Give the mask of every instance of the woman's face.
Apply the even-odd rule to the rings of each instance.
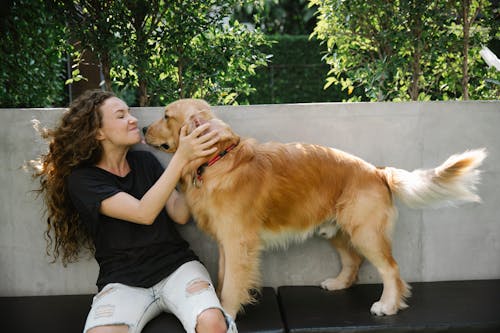
[[[103,145],[110,145],[120,147],[125,146],[127,147],[139,143],[141,140],[141,136],[140,131],[137,125],[137,119],[130,114],[130,110],[126,103],[117,97],[110,97],[104,101],[100,108],[100,110],[102,117],[102,125],[97,134],[97,139],[100,140]]]

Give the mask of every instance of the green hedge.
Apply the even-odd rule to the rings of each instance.
[[[309,40],[308,35],[274,35],[267,37],[273,42],[272,46],[262,49],[267,54],[272,55],[268,67],[257,69],[255,76],[250,79],[250,84],[257,90],[241,102],[247,102],[251,104],[305,103],[312,102],[328,102],[341,101],[347,97],[347,93],[341,91],[339,87],[332,86],[324,91],[325,78],[330,67],[321,60],[323,53],[323,48],[317,40]]]

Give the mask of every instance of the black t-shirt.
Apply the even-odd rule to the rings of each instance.
[[[68,187],[72,202],[79,214],[81,223],[89,230],[95,245],[96,250],[95,257],[99,265],[99,275],[96,283],[100,291],[107,283],[120,283],[137,287],[150,287],[174,271],[185,262],[198,259],[194,252],[190,250],[187,242],[180,236],[173,222],[164,209],[159,214],[152,225],[142,225],[109,217],[99,213],[100,205],[103,200],[120,192],[125,192],[140,200],[160,176],[164,169],[155,157],[151,153],[144,151],[131,151],[126,155],[131,171],[126,176],[121,177],[94,166],[78,167],[68,176]]]

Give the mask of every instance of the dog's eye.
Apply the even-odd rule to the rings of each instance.
[[[166,113],[164,116],[165,121],[166,120],[168,119],[168,115]]]

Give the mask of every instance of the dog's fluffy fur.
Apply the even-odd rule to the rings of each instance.
[[[320,286],[331,291],[346,288],[355,282],[360,264],[365,257],[376,267],[383,281],[383,292],[380,299],[372,305],[371,312],[377,315],[391,315],[406,307],[405,299],[410,295],[409,286],[401,279],[398,266],[392,255],[391,246],[391,231],[397,214],[393,202],[393,193],[411,207],[422,207],[438,203],[462,201],[480,201],[474,191],[479,178],[478,167],[486,156],[485,149],[475,150],[452,156],[436,169],[407,171],[390,167],[377,168],[359,158],[342,151],[317,145],[298,143],[260,143],[250,138],[242,139],[226,124],[213,116],[209,105],[203,100],[183,99],[166,106],[164,117],[148,127],[145,138],[148,143],[170,153],[176,152],[181,127],[186,124],[190,131],[205,122],[210,122],[212,128],[220,132],[217,154],[234,144],[234,148],[216,163],[204,169],[200,181],[196,175],[198,166],[212,158],[194,162],[184,168],[181,183],[194,218],[200,228],[212,236],[219,244],[219,260],[218,290],[223,306],[234,317],[243,305],[253,301],[250,290],[259,288],[259,263],[261,250],[266,246],[304,240],[316,233],[326,237],[339,252],[342,268],[337,277],[325,280]]]

